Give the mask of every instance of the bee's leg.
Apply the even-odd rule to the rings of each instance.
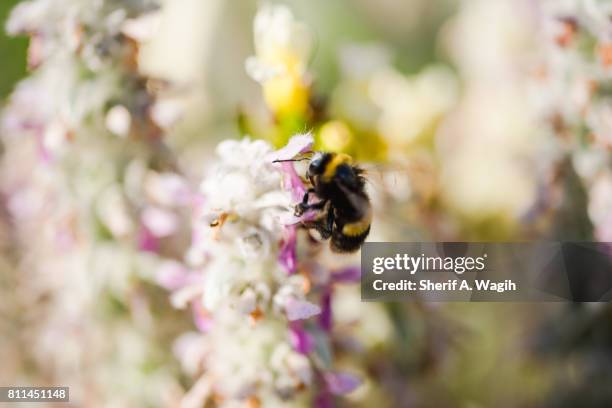
[[[331,238],[333,226],[335,221],[334,212],[332,208],[328,208],[326,217],[325,222],[325,229],[324,227],[325,234],[321,233],[323,239],[328,239],[330,236]]]
[[[333,211],[328,210],[324,217],[319,219],[316,228],[320,235],[323,240],[326,240],[330,238],[332,234],[333,218]]]
[[[320,235],[322,240],[326,240],[330,238],[332,234],[332,230],[334,222],[334,218],[333,211],[329,208],[323,216],[312,221],[303,222],[302,224],[305,228],[310,229],[315,229]]]
[[[322,210],[326,205],[328,201],[324,200],[323,201],[315,202],[317,203],[307,204],[299,203],[296,207],[294,212],[295,216],[300,216],[306,212],[306,211],[313,210]]]
[[[311,194],[315,193],[315,189],[313,188],[309,188],[305,193],[300,204],[304,206],[308,205],[308,203],[310,195]]]
[[[316,193],[315,192],[314,188],[309,188],[305,193],[301,202],[295,206],[295,215],[300,216],[307,211],[312,209],[317,210],[323,209],[327,201],[321,201],[316,203],[310,204],[308,203],[310,198],[310,194]]]
[[[310,195],[311,194],[315,192],[314,188],[309,188],[305,193],[303,197],[301,202],[297,204],[295,208],[295,212],[294,212],[296,216],[301,216],[308,208],[308,203]]]

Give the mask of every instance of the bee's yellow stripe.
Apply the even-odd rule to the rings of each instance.
[[[352,158],[348,155],[343,153],[339,153],[334,155],[327,165],[324,172],[322,177],[324,181],[330,181],[334,177],[337,167],[342,164],[348,163],[352,163]]]
[[[371,223],[371,211],[367,211],[369,212],[360,220],[352,223],[345,224],[342,229],[342,233],[347,236],[352,236],[350,237],[358,236],[364,233],[370,227]]]

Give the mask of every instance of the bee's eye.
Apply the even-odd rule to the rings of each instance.
[[[317,163],[313,162],[309,164],[308,172],[311,174],[315,174],[317,170]]]
[[[314,175],[321,173],[322,160],[320,157],[312,160],[309,165],[308,172],[309,174]]]

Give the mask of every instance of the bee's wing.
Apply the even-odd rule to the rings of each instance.
[[[366,207],[372,204],[376,207],[383,208],[387,203],[391,201],[395,202],[406,201],[410,198],[411,190],[411,186],[408,169],[403,167],[384,164],[367,164],[358,166],[361,171],[360,176],[365,179],[365,195],[354,186],[346,184],[340,180],[336,183],[354,207],[361,208]]]
[[[432,169],[427,166],[423,167],[423,163],[417,162],[407,162],[399,164],[367,164],[359,166],[363,169],[362,175],[366,180],[366,188],[374,213],[375,224],[383,224],[397,232],[402,231],[396,238],[413,234],[420,235],[416,232],[420,227],[414,218],[418,211],[414,211],[427,201],[427,189],[434,188],[436,182],[431,179]]]
[[[369,205],[369,199],[362,194],[357,193],[354,189],[347,186],[342,183],[337,183],[338,186],[346,196],[354,207],[358,207],[356,208],[367,206]]]
[[[363,171],[362,175],[366,181],[366,190],[372,197],[381,196],[390,196],[397,200],[409,200],[411,192],[411,175],[409,166],[389,164],[374,164],[371,163],[359,166]]]

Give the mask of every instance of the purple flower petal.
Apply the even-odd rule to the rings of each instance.
[[[52,156],[48,149],[45,145],[44,141],[44,137],[42,133],[37,131],[36,136],[36,144],[39,156],[42,162],[50,162],[52,158]]]
[[[298,217],[294,215],[290,214],[286,214],[278,218],[280,223],[286,226],[291,226],[296,225],[302,222],[313,220],[317,215],[317,210],[310,210],[305,213],[301,216]]]
[[[287,318],[291,321],[306,319],[321,313],[321,308],[313,303],[303,300],[289,299],[285,305],[285,309],[287,316]]]
[[[294,201],[301,201],[306,191],[306,187],[297,173],[292,162],[285,162],[281,164],[281,168],[284,173],[284,180],[283,187],[286,189],[291,191],[292,195]]]
[[[353,391],[361,384],[361,380],[357,377],[353,375],[348,373],[337,372],[335,373],[332,372],[324,374],[324,378],[327,385],[328,390],[333,394],[338,395],[342,395],[347,394]]]
[[[361,275],[361,271],[360,267],[355,266],[351,266],[337,271],[331,274],[331,278],[333,282],[347,283],[351,283],[360,281]]]
[[[159,239],[153,234],[149,231],[147,227],[143,225],[140,229],[138,235],[138,246],[139,250],[146,252],[152,252],[156,253],[159,249]]]
[[[312,135],[306,134],[294,136],[284,148],[270,154],[266,157],[271,161],[278,160],[290,160],[298,154],[310,149],[313,143]],[[293,162],[278,163],[283,175],[283,188],[290,191],[295,202],[301,201],[306,191],[306,187],[296,171]],[[312,220],[316,215],[316,211],[310,211],[299,217],[288,217],[282,222],[286,225],[290,225],[305,221]]]
[[[207,314],[199,301],[197,301],[192,303],[192,309],[194,322],[199,331],[205,333],[211,329],[213,325],[213,320],[210,315]]]
[[[272,162],[276,160],[290,160],[299,154],[310,150],[314,142],[312,134],[307,133],[305,134],[299,134],[292,137],[288,142],[286,146],[267,155],[265,159],[267,161]]]
[[[324,390],[318,394],[314,402],[314,407],[317,408],[334,408],[334,403],[332,395],[326,390]]]
[[[278,259],[280,264],[281,264],[288,274],[292,274],[296,272],[297,268],[297,253],[296,249],[297,239],[296,226],[287,226],[285,229],[285,237],[281,243],[280,253]]]
[[[303,134],[301,135],[297,135],[291,138],[285,147],[269,154],[266,156],[266,160],[270,162],[277,160],[290,160],[301,153],[311,149],[313,142],[313,138],[311,134]],[[284,174],[284,188],[291,191],[295,201],[301,200],[306,190],[305,186],[296,171],[292,162],[277,163]]]
[[[332,298],[331,289],[328,288],[323,294],[321,299],[322,309],[321,313],[319,317],[319,324],[322,329],[328,332],[332,330],[332,308],[331,304]]]
[[[298,352],[302,354],[307,354],[311,353],[314,349],[314,340],[312,336],[305,330],[302,324],[298,322],[294,322],[290,327],[290,341],[294,349]]]
[[[174,213],[157,207],[150,206],[145,208],[141,216],[141,221],[153,235],[158,238],[163,238],[171,235],[178,229],[178,218]]]
[[[157,284],[166,289],[172,291],[179,289],[190,284],[194,284],[200,282],[201,278],[198,274],[191,271],[182,264],[175,261],[165,261],[159,268],[156,274],[156,280]]]
[[[300,223],[302,221],[302,217],[298,217],[294,215],[287,213],[285,214],[284,214],[279,217],[279,221],[282,225],[289,226],[293,226]]]

